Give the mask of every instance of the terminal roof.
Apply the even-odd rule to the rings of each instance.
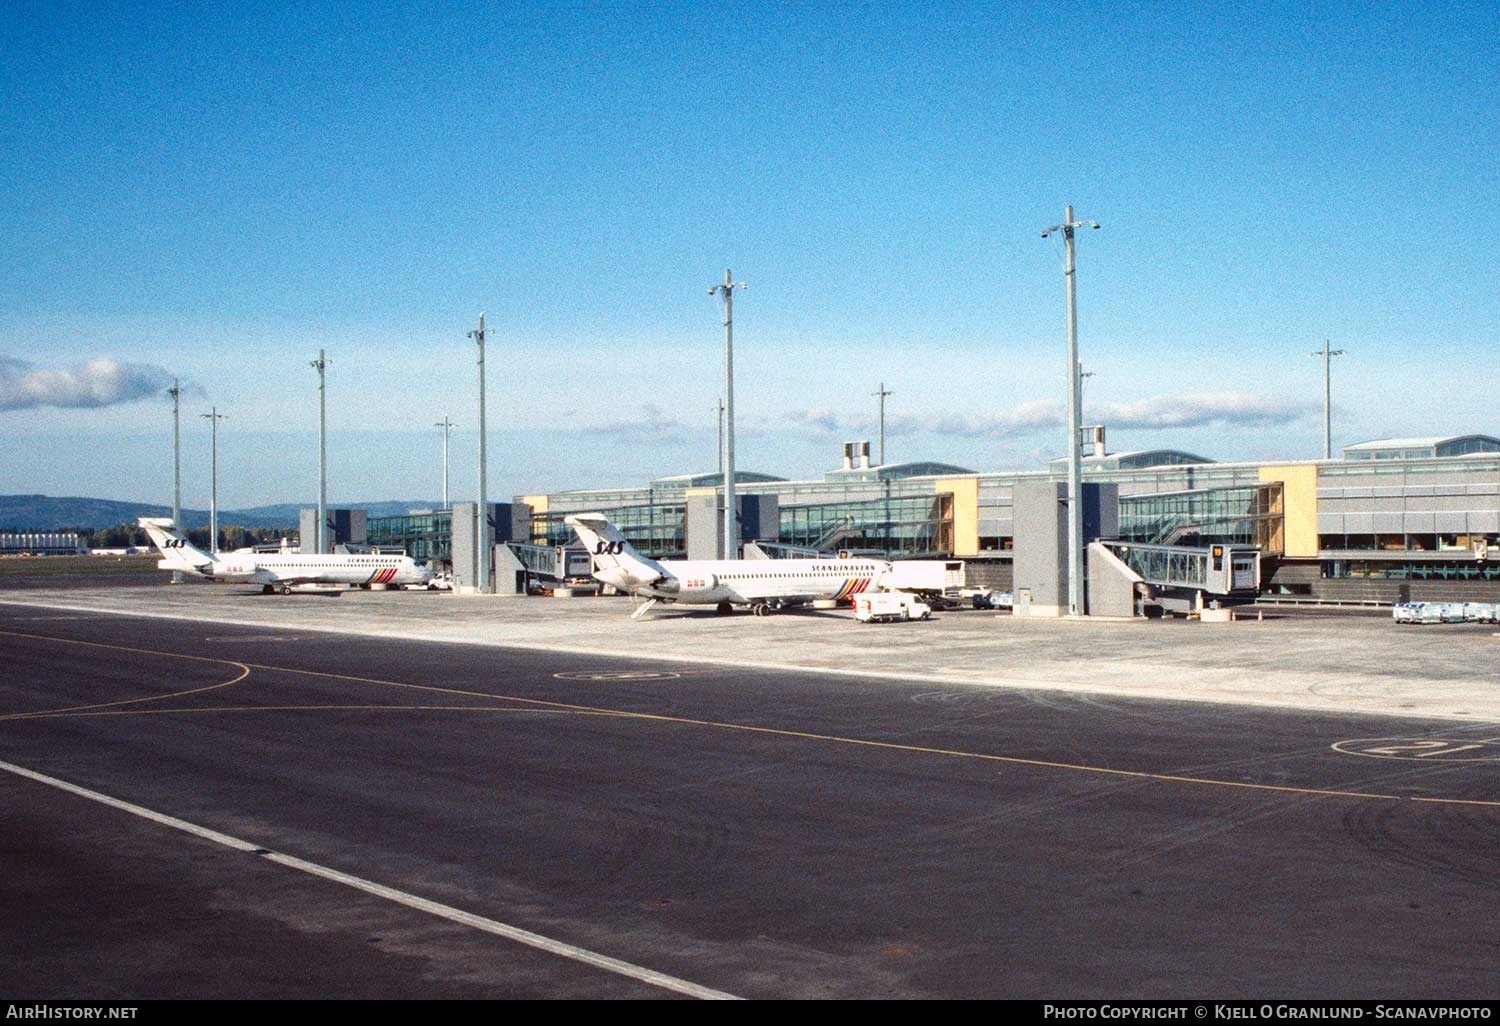
[[[1441,457],[1500,451],[1500,439],[1480,433],[1454,436],[1424,436],[1378,439],[1353,444],[1343,447],[1345,459],[1394,458],[1410,458],[1418,456]]]

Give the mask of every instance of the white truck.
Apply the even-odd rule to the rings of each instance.
[[[939,594],[954,593],[966,585],[964,561],[958,560],[898,560],[891,563],[891,570],[881,582],[890,589]]]
[[[966,584],[965,562],[959,560],[900,560],[892,562],[890,571],[881,577],[880,586],[887,591],[899,591],[915,594],[934,609],[947,609],[959,602],[958,593]]]
[[[901,592],[876,592],[857,595],[854,600],[855,619],[860,622],[893,622],[928,619],[932,609],[916,596]]]

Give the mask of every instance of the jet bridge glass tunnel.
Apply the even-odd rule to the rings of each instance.
[[[897,497],[810,505],[782,505],[779,511],[779,541],[784,544],[827,551],[846,549],[881,553],[888,556],[948,555],[952,550],[952,500],[948,494]]]
[[[1280,554],[1284,548],[1283,488],[1279,481],[1264,484],[1180,492],[1121,496],[1119,531],[1121,540],[1152,545],[1221,543],[1235,545],[1255,546],[1268,555]]]

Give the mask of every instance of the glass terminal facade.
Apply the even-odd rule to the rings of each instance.
[[[1452,562],[1424,562],[1409,560],[1381,560],[1335,559],[1322,562],[1322,577],[1329,579],[1360,579],[1418,581],[1500,582],[1500,563],[1478,562],[1459,564]]]
[[[1124,540],[1147,544],[1201,545],[1211,543],[1257,545],[1266,554],[1279,554],[1283,549],[1282,485],[1278,482],[1257,485],[1207,489],[1197,491],[1120,496],[1120,537]]]
[[[779,507],[779,541],[786,544],[823,550],[851,549],[901,558],[945,554],[951,551],[952,517],[951,495],[929,495]]]
[[[680,497],[673,496],[666,501],[649,503],[645,505],[628,505],[598,509],[590,506],[589,511],[601,512],[619,529],[639,552],[651,558],[681,558],[685,551],[684,524],[686,508]],[[556,546],[575,546],[579,544],[575,531],[563,521],[568,512],[582,511],[578,510],[534,514],[531,521],[531,540],[533,544]]]
[[[370,517],[367,522],[367,543],[379,547],[400,547],[417,563],[425,562],[435,566],[452,561],[452,513],[448,510],[384,517]]]

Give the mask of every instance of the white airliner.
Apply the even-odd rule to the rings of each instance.
[[[720,613],[729,613],[735,605],[748,605],[757,616],[820,599],[845,599],[879,585],[892,569],[889,562],[865,558],[683,561],[659,561],[640,555],[602,513],[580,513],[564,517],[591,554],[593,577],[620,590],[647,599],[631,616],[634,620],[658,602],[715,605]]]
[[[245,550],[209,555],[196,548],[176,527],[172,519],[144,517],[137,519],[163,557],[157,564],[160,569],[194,573],[216,583],[259,584],[267,595],[277,590],[286,595],[292,586],[312,583],[426,585],[434,575],[428,567],[417,565],[409,556],[385,553],[283,555]]]

